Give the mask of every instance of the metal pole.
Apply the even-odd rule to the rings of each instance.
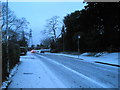
[[[80,51],[79,46],[79,42],[80,36],[78,36],[78,59],[79,57],[79,53]]]
[[[79,57],[79,37],[78,39],[78,59]]]
[[[78,55],[79,53],[79,38],[78,40]]]
[[[9,40],[8,29],[8,0],[7,0],[6,5],[6,30],[7,34],[6,32],[7,36],[6,35],[7,39],[7,48],[6,46],[7,52],[7,70],[8,74],[10,70],[9,67],[9,42],[8,38]]]

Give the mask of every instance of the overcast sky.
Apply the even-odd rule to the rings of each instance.
[[[33,32],[33,41],[34,45],[39,44],[40,44],[41,40],[45,38],[46,36],[41,33],[42,30],[44,30],[44,27],[46,23],[46,20],[54,16],[58,16],[60,17],[60,21],[62,21],[65,15],[66,16],[68,14],[72,13],[70,12],[74,12],[74,11],[83,9],[85,5],[85,3],[79,2],[9,2],[9,6],[11,10],[15,12],[15,14],[18,18],[25,17],[27,20],[28,21],[30,22],[29,28],[31,28]]]

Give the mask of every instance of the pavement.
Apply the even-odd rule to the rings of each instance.
[[[10,85],[9,84],[8,89],[15,88],[58,88],[62,87],[60,88],[65,88],[65,87],[54,75],[42,62],[40,58],[38,58],[29,52],[28,53],[26,56],[21,56],[20,60],[21,62],[21,63],[18,68],[17,72],[12,78]]]

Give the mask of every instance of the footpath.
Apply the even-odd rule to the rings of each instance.
[[[20,88],[62,88],[60,87],[65,88],[64,84],[57,78],[55,74],[53,74],[49,68],[43,63],[42,59],[37,57],[31,53],[29,52],[28,51],[27,55],[23,56],[20,57],[20,62],[21,62],[20,64],[15,66],[10,72],[9,78],[8,81],[3,82],[1,89],[5,89]]]

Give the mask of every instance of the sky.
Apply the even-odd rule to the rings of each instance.
[[[25,17],[28,22],[30,22],[29,26],[28,26],[31,30],[32,28],[33,43],[34,45],[39,44],[42,42],[40,41],[47,37],[47,35],[41,32],[44,30],[44,29],[47,22],[46,20],[49,19],[54,16],[59,16],[59,18],[60,16],[59,21],[61,21],[61,23],[66,15],[71,13],[77,10],[80,10],[84,8],[85,4],[86,3],[80,2],[9,2],[9,7],[13,12],[14,10],[15,15],[19,18]],[[56,33],[58,34],[61,32],[59,31]],[[26,31],[29,32],[29,30]]]

